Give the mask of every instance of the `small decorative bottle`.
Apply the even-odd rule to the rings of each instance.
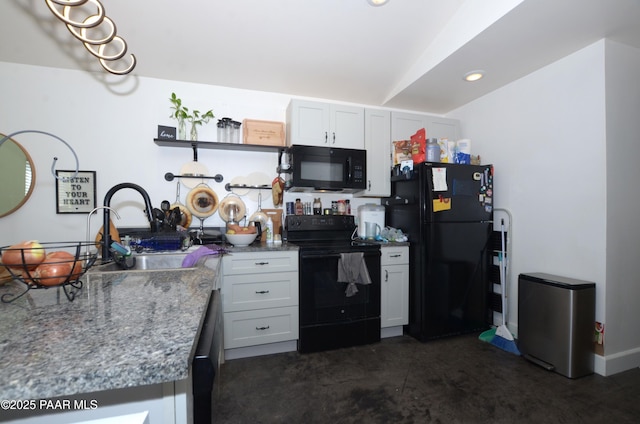
[[[274,232],[273,226],[273,222],[270,216],[269,215],[266,225],[266,243],[270,244],[274,242],[274,237],[273,230]]]
[[[295,202],[295,215],[303,215],[304,213],[303,205],[301,201],[301,199],[297,198]]]
[[[314,199],[313,208],[313,214],[316,215],[321,215],[322,211],[322,207],[321,200],[320,198],[316,198]]]

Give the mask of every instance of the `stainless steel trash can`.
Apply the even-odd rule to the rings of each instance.
[[[595,315],[595,283],[542,273],[519,274],[518,283],[518,348],[524,357],[537,364],[569,378],[576,378],[593,373],[594,361],[593,338]]]

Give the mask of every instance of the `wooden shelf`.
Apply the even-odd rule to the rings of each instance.
[[[191,148],[206,149],[232,150],[243,151],[272,152],[277,152],[284,148],[284,146],[271,146],[247,144],[220,143],[216,142],[179,140],[165,140],[156,138],[154,141],[158,146],[169,147]]]

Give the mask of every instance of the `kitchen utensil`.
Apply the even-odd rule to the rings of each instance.
[[[246,178],[248,179],[249,183],[252,187],[264,187],[268,189],[270,186],[271,178],[268,174],[261,172],[253,172],[248,174]],[[247,196],[250,199],[257,202],[258,198],[259,190],[250,190]]]
[[[266,228],[266,224],[268,220],[268,218],[267,214],[262,211],[261,204],[262,198],[261,191],[258,196],[258,207],[257,211],[252,214],[249,219],[249,221],[254,222],[260,222],[261,224],[261,228]]]
[[[198,217],[200,221],[200,229],[199,227],[200,234],[204,234],[204,220],[215,213],[218,209],[219,203],[217,195],[207,184],[201,183],[189,191],[186,198],[186,205],[192,215]]]
[[[206,218],[214,214],[217,210],[219,206],[219,203],[217,195],[209,186],[203,183],[200,183],[187,194],[186,201],[186,206],[193,215],[199,218]]]
[[[192,215],[185,205],[180,202],[180,182],[176,182],[176,199],[175,203],[170,206],[173,211],[176,208],[178,208],[180,212],[180,220],[176,223],[184,228],[189,228],[192,221]]]
[[[242,220],[246,215],[246,206],[240,197],[232,193],[230,193],[221,201],[218,210],[219,215],[222,220],[226,222],[230,221],[229,213],[232,205],[235,206],[232,213],[234,218],[236,222]]]
[[[272,199],[274,206],[280,206],[283,201],[283,197],[285,182],[283,178],[278,175],[272,182]]]
[[[180,182],[187,188],[193,188],[202,183],[202,179],[197,177],[203,176],[207,176],[209,172],[206,166],[196,160],[184,164],[180,169],[179,175],[191,175],[194,177],[184,178],[180,178]]]
[[[250,185],[247,177],[241,176],[237,176],[231,180],[230,183],[231,186],[236,186],[230,190],[234,193],[239,196],[247,195],[251,190],[247,187]]]
[[[281,233],[283,209],[262,209],[262,213],[263,212],[269,217],[270,217],[273,223],[273,232],[274,236],[280,235]],[[265,227],[263,225],[263,230]]]

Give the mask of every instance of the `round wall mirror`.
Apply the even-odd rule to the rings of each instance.
[[[8,215],[19,209],[29,198],[35,186],[36,177],[35,168],[33,161],[27,151],[18,143],[12,139],[8,139],[0,145],[0,217]],[[0,140],[6,136],[0,133]]]

